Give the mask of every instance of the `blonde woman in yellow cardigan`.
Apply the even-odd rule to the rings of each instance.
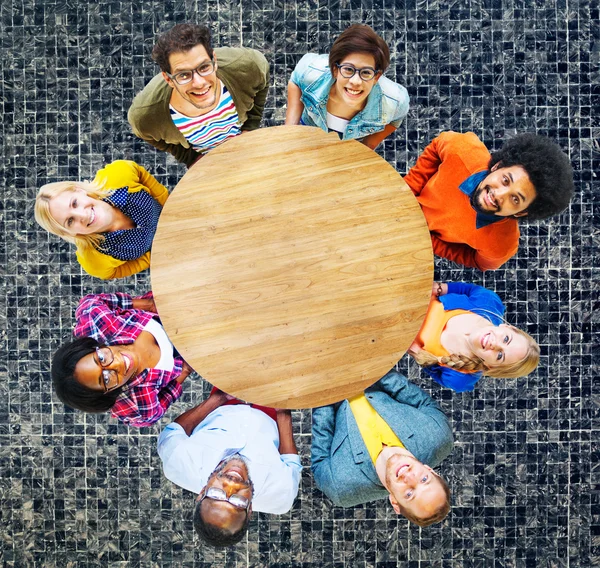
[[[118,160],[98,171],[93,181],[71,181],[50,183],[41,187],[36,198],[35,218],[44,229],[76,245],[77,260],[88,274],[103,279],[121,278],[143,271],[150,266],[150,251],[160,213],[168,195],[168,190],[142,167],[131,161]]]

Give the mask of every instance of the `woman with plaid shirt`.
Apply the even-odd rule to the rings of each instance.
[[[61,347],[53,357],[52,368],[53,383],[58,396],[65,405],[87,412],[103,412],[110,410],[112,415],[125,424],[138,427],[149,426],[160,419],[172,403],[182,395],[182,383],[193,370],[176,352],[158,319],[152,293],[143,296],[135,298],[123,293],[88,295],[81,300],[76,312],[75,340]]]

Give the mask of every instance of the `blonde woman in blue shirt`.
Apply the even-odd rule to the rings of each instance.
[[[406,88],[382,76],[390,61],[389,49],[385,41],[367,25],[355,24],[345,30],[334,43],[329,55],[305,54],[294,70],[289,81],[286,118],[285,125],[300,124],[319,127],[324,130],[337,132],[341,140],[356,139],[373,149],[400,126],[409,109],[409,99]]]

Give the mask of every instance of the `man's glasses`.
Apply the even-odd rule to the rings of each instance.
[[[336,66],[343,77],[349,79],[351,78],[358,72],[360,79],[364,81],[370,81],[377,75],[377,70],[370,67],[365,67],[359,69],[350,64],[337,64],[336,62]]]
[[[194,73],[198,74],[200,77],[209,75],[214,72],[215,68],[215,64],[213,60],[211,60],[201,64],[201,65],[194,69],[190,70],[184,70],[179,72],[172,75],[166,72],[166,75],[180,85],[184,85],[189,83],[192,81]]]
[[[119,381],[117,371],[110,369],[105,369],[103,368],[112,364],[114,360],[114,355],[112,351],[109,347],[96,347],[96,355],[98,362],[103,369],[102,371],[102,379],[105,392],[112,390],[110,386],[112,382],[114,388],[117,386]]]
[[[247,514],[250,504],[250,500],[242,495],[234,494],[228,498],[226,492],[220,488],[210,487],[205,492],[199,501],[201,501],[207,498],[219,501],[227,501],[235,507],[246,511]]]

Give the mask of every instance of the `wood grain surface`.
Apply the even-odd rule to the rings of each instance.
[[[409,347],[421,326],[430,298],[433,273],[433,258],[428,228],[417,201],[396,170],[374,152],[357,141],[340,142],[336,136],[311,127],[279,126],[248,132],[223,144],[201,159],[181,179],[163,209],[152,250],[151,277],[155,300],[163,325],[178,351],[204,379],[241,399],[268,406],[287,408],[306,408],[332,403],[360,392],[390,370]]]

